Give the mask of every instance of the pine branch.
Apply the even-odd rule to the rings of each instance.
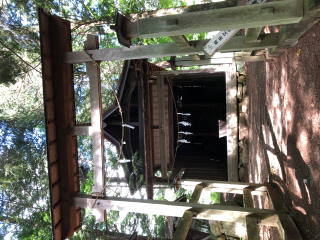
[[[28,66],[35,70],[41,74],[43,74],[38,70],[34,68],[34,67],[24,60],[16,53],[9,47],[4,43],[0,40],[0,43],[10,51],[22,61]]]

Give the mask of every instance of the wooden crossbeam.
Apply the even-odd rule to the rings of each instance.
[[[161,177],[164,179],[168,178],[167,177],[167,167],[166,148],[166,142],[165,144],[166,138],[165,129],[166,125],[165,120],[165,116],[164,95],[164,75],[157,74],[157,85],[158,105],[158,109],[159,129],[159,135],[160,153],[161,173]]]
[[[67,130],[67,134],[72,135],[92,135],[93,131],[93,128],[90,126],[76,126],[74,127],[69,127]]]
[[[247,234],[247,238],[251,240],[260,240],[259,234],[259,230],[258,223],[260,223],[260,219],[255,217],[251,217],[250,216],[246,217],[246,224]],[[243,191],[243,199],[244,207],[247,207],[254,208],[253,200],[252,195],[252,189],[244,188]]]
[[[199,69],[182,70],[166,71],[154,71],[150,73],[153,75],[162,75],[160,76],[168,75],[185,74],[197,74],[206,73],[211,74],[215,73],[224,72],[230,68],[227,67],[219,67],[215,68]]]
[[[243,194],[243,189],[250,189],[251,191],[251,195],[266,196],[267,194],[267,190],[265,186],[261,184],[246,183],[236,182],[214,181],[208,180],[186,179],[183,180],[181,180],[177,181],[177,185],[178,185],[186,189],[191,190],[198,184],[200,184],[205,187],[204,188],[205,191],[209,191],[225,193],[230,193]]]
[[[110,61],[121,60],[140,59],[157,57],[170,56],[186,55],[195,54],[205,54],[203,48],[209,40],[201,40],[197,41],[189,41],[195,47],[182,49],[177,47],[176,43],[169,43],[153,45],[139,46],[134,46],[130,48],[114,48],[94,50],[89,50],[88,53],[91,54],[92,58],[97,61]],[[227,42],[218,52],[234,52],[245,50],[251,50],[267,48],[273,48],[277,46],[279,41],[278,37],[278,33],[272,33],[268,34],[261,34],[261,42],[255,43],[245,43],[245,36],[234,37]],[[69,64],[78,63],[82,63],[91,60],[87,54],[81,50],[77,52],[68,52],[64,53],[64,62]]]
[[[292,219],[279,194],[273,186],[269,183],[265,183],[266,186],[268,191],[268,200],[270,208],[284,214],[279,214],[276,216],[277,222],[277,226],[281,236],[282,240],[302,240],[302,238],[295,224]]]
[[[279,34],[280,39],[279,44],[276,48],[269,49],[268,58],[276,58],[290,47],[295,44],[296,41],[307,31],[319,21],[320,13],[320,2],[317,0],[301,0],[302,3],[304,3],[304,16],[302,20],[297,24],[291,24],[285,25],[280,29]]]
[[[238,62],[251,62],[262,61],[266,61],[266,59],[264,55],[247,57],[240,56],[233,56],[233,53],[217,53],[212,57],[205,55],[200,55],[201,60],[199,61],[193,61],[189,56],[187,57],[176,58],[173,64],[177,67],[183,67],[198,66],[213,65],[228,64]],[[171,68],[171,66],[169,62],[166,61],[157,63],[155,64],[164,68]],[[250,56],[251,54],[252,50],[247,50],[250,52]],[[225,54],[227,55],[222,55]]]
[[[174,234],[173,239],[174,240],[185,240],[185,239],[187,235],[194,216],[197,214],[191,211],[185,211],[182,217]],[[199,185],[196,185],[194,189],[193,193],[190,200],[190,203],[198,203],[203,189],[203,186]]]
[[[226,111],[227,117],[226,115],[227,129],[227,150],[228,172],[228,180],[234,182],[239,181],[238,176],[238,130],[237,103],[237,80],[236,69],[235,64],[232,64],[230,69],[227,71],[225,76],[226,80]]]
[[[262,41],[258,39],[258,38],[262,30],[262,27],[259,27],[255,28],[250,28],[248,29],[246,34],[245,41],[247,43],[252,43],[260,41]]]
[[[96,202],[94,208],[109,210],[134,212],[169,216],[182,217],[185,211],[189,211],[197,213],[197,218],[201,219],[223,221],[246,223],[246,217],[250,215],[261,218],[261,225],[276,226],[276,223],[274,217],[277,213],[273,210],[259,209],[215,204],[209,205],[205,204],[178,202],[160,201],[140,199],[133,199],[114,197],[108,197],[104,198],[99,198]],[[90,196],[82,194],[77,194],[72,196],[72,206],[83,207],[92,207],[95,201],[95,199]]]
[[[248,43],[252,43],[261,41],[262,40],[258,39],[260,34],[262,30],[262,27],[258,27],[256,28],[249,28],[247,31],[245,38],[245,42]],[[242,57],[250,57],[252,55],[252,51],[251,50],[247,50],[242,52]]]
[[[239,6],[230,8],[218,9],[167,16],[141,19],[136,22],[132,22],[124,27],[122,31],[126,37],[133,38],[139,38],[137,37],[148,38],[170,36],[182,35],[186,34],[207,32],[214,31],[219,31],[231,29],[238,29],[258,27],[295,23],[299,22],[303,16],[303,6],[301,0],[292,0],[288,1],[272,2],[268,3],[242,6]],[[265,12],[262,18],[260,13],[261,9],[274,8],[274,12]]]
[[[259,231],[258,223],[260,223],[260,219],[255,217],[246,217],[246,225],[247,235],[247,239],[254,240],[260,240]]]
[[[253,191],[250,189],[245,188],[244,190],[243,188],[243,202],[245,207],[250,207],[254,208],[254,206],[251,192]]]
[[[174,234],[173,239],[174,240],[185,240],[186,238],[191,224],[194,216],[194,213],[190,211],[185,211],[185,212],[181,218],[179,222],[178,226]]]
[[[122,126],[122,122],[113,121],[109,121],[105,123],[107,124],[105,125],[110,126]],[[139,122],[123,122],[123,124],[126,124],[132,126],[139,126]]]
[[[251,62],[262,61],[266,61],[266,60],[265,56],[253,56],[249,57],[234,57],[234,62]]]
[[[193,12],[204,11],[210,9],[218,9],[222,8],[233,7],[237,5],[237,0],[230,0],[232,1],[213,2],[201,4],[185,6],[178,7],[166,9],[160,9],[149,11],[133,13],[130,14],[131,19],[136,20],[143,18],[158,17],[169,15],[180,14],[184,13]]]
[[[184,35],[179,35],[177,36],[172,36],[170,37],[179,47],[183,49],[184,48],[188,48],[193,47],[190,44],[190,43]],[[197,54],[192,54],[188,56],[188,58],[194,61],[198,61],[200,60],[200,56]]]
[[[91,115],[91,126],[90,128],[92,132],[93,158],[94,184],[92,188],[92,193],[95,195],[100,194],[105,195],[103,190],[105,182],[104,151],[104,137],[103,133],[102,112],[101,84],[100,74],[100,70],[98,66],[97,67],[93,61],[87,61],[86,66],[87,74],[89,75],[90,91]],[[98,38],[99,37],[88,34],[87,39],[84,43],[84,48],[89,50],[90,49],[99,49]],[[94,214],[96,218],[96,222],[103,222],[105,219],[105,215],[104,210],[94,210]]]

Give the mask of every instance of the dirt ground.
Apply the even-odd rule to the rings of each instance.
[[[301,37],[297,45],[290,48],[275,60],[270,62],[263,62],[245,63],[247,82],[247,94],[249,98],[247,109],[247,121],[249,132],[249,163],[245,165],[247,174],[244,180],[249,182],[256,183],[272,182],[277,188],[301,234],[304,239],[320,239],[320,175],[320,59],[320,23],[318,23]],[[260,232],[261,239],[280,239],[277,228],[263,227]],[[255,198],[255,207],[263,208],[263,199]]]

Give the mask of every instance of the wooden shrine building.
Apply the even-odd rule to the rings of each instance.
[[[184,240],[194,217],[201,219],[246,223],[248,239],[259,240],[259,231],[258,224],[278,227],[282,239],[302,239],[289,213],[278,194],[276,189],[269,184],[238,183],[237,101],[236,96],[237,88],[236,61],[267,61],[278,56],[295,43],[299,37],[320,20],[320,4],[318,0],[285,0],[252,5],[185,13],[142,19],[133,23],[118,16],[116,28],[118,38],[127,48],[99,49],[99,42],[96,36],[88,35],[84,45],[84,51],[72,52],[70,22],[39,9],[39,15],[44,102],[52,228],[53,238],[58,240],[72,237],[81,227],[81,207],[92,208],[97,221],[105,221],[105,210],[128,211],[182,217],[173,239]],[[143,159],[144,175],[147,185],[148,199],[131,199],[105,196],[105,179],[104,138],[108,139],[116,146],[122,145],[120,136],[122,124],[125,123],[123,157],[130,159],[137,150]],[[193,56],[192,60],[202,61],[200,56],[205,54],[204,48],[212,40],[187,41],[183,34],[213,31],[222,31],[248,28],[247,36],[231,36],[225,44],[216,50],[220,53],[234,53],[231,66],[192,70],[168,71],[148,62],[148,58],[185,55]],[[124,123],[120,122],[116,104],[103,113],[102,108],[101,83],[99,61],[125,60],[117,95],[122,109]],[[184,168],[184,176],[177,184],[194,189],[190,202],[151,201],[153,183],[160,180],[153,175],[160,169],[164,179],[173,166],[173,176]],[[91,120],[90,126],[80,126],[76,124],[73,67],[74,63],[85,63],[90,86]],[[92,135],[94,184],[91,195],[80,194],[79,177],[77,135]],[[244,207],[198,204],[202,190],[221,192],[243,193]],[[175,42],[171,43],[141,46],[130,46],[130,40],[139,37],[147,38],[173,35]],[[270,209],[262,209],[254,208],[252,194],[268,198]],[[261,34],[262,27],[283,24],[278,33]],[[218,124],[219,120],[227,122],[227,138],[219,138]],[[253,50],[267,49],[265,56],[254,56]],[[174,159],[174,150],[178,141],[182,143]],[[127,162],[130,174],[132,166]]]
[[[155,172],[161,169],[163,179],[167,180],[167,171],[174,170],[170,182],[184,168],[184,178],[212,180],[228,180],[227,163],[227,146],[226,137],[219,138],[219,120],[226,121],[226,95],[225,72],[220,69],[212,69],[197,71],[186,71],[181,74],[173,74],[145,60],[127,60],[124,64],[117,93],[122,109],[124,124],[131,127],[124,127],[124,135],[123,154],[125,159],[131,159],[137,150],[144,161],[145,177],[147,184],[148,199],[152,199],[153,193],[153,183],[160,179],[154,176]],[[116,101],[114,105],[104,112],[103,117],[105,138],[115,145],[119,151],[122,135],[122,121]],[[129,170],[129,174],[133,172],[132,162],[128,162],[127,166]],[[179,139],[187,143],[180,142],[175,160],[175,151]],[[126,176],[128,183],[130,175]]]

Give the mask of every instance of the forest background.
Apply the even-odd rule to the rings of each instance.
[[[73,51],[82,50],[83,42],[86,38],[86,34],[98,35],[100,40],[100,48],[109,48],[120,47],[114,32],[110,31],[109,24],[114,23],[116,10],[129,18],[131,13],[203,3],[202,2],[174,0],[60,0],[1,0],[0,5],[0,239],[51,239],[51,224],[46,151],[42,81],[40,51],[39,26],[37,12],[38,7],[72,22],[72,43]],[[149,238],[164,238],[165,222],[165,217],[131,213],[121,213],[112,210],[107,213],[107,222],[96,224],[90,210],[82,209],[82,229],[78,231],[72,239],[109,239],[122,237],[135,231]],[[146,198],[143,186],[133,197],[123,179],[123,171],[117,162],[117,154],[114,148],[106,140],[105,144],[106,172],[111,179],[107,187],[107,195],[125,197]],[[74,70],[77,123],[90,122],[90,109],[89,86],[84,64],[74,64]],[[91,189],[93,182],[92,173],[92,145],[90,137],[78,136],[78,143],[81,189],[82,193],[91,194]],[[103,62],[101,66],[107,74],[102,76],[103,111],[107,109],[114,101],[113,89],[116,89],[122,68],[123,61]],[[172,200],[187,192],[183,189],[176,193],[159,185],[155,190],[154,199],[161,200]],[[149,39],[135,39],[132,45],[141,45],[158,44],[172,41],[169,37]],[[185,35],[190,40],[197,40],[211,37],[211,33]],[[154,62],[166,60],[169,58],[150,59]],[[106,82],[111,82],[111,86]]]

